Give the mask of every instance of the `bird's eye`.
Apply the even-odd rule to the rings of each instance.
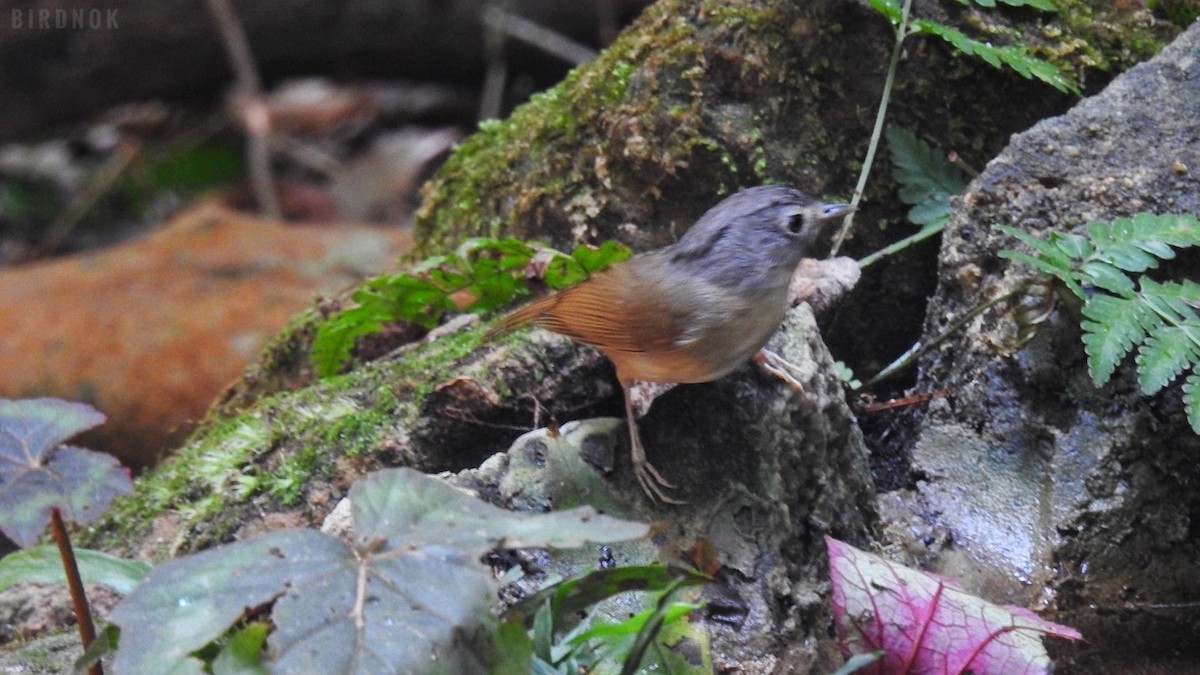
[[[799,213],[788,216],[787,227],[788,231],[793,234],[799,234],[802,230],[805,223],[804,214]]]

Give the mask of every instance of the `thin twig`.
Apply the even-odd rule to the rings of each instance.
[[[915,343],[903,354],[860,387],[864,389],[891,376],[897,372],[910,365],[931,349],[943,341],[981,313],[1000,303],[1005,302],[1025,292],[1025,287],[1023,286],[976,306],[961,317],[953,322],[944,330],[930,341],[923,343],[919,341]]]
[[[619,29],[617,22],[617,13],[614,0],[597,0],[596,4],[597,16],[597,35],[600,45],[609,45],[614,41],[618,33]]]
[[[39,243],[35,255],[39,257],[52,254],[87,214],[113,187],[130,166],[141,150],[141,145],[137,140],[130,138],[123,138],[116,147],[112,155],[94,175],[82,193],[72,200],[65,211],[48,227],[45,235]]]
[[[484,53],[487,63],[484,82],[481,90],[478,117],[480,121],[498,118],[502,109],[504,89],[507,81],[507,63],[503,56],[503,48],[506,33],[502,25],[511,15],[496,8],[499,18],[489,23],[486,19],[488,9],[494,9],[489,5],[484,12]]]
[[[216,23],[235,75],[235,93],[231,102],[248,133],[247,142],[247,156],[251,183],[260,207],[266,217],[278,220],[282,215],[270,162],[270,122],[269,111],[262,93],[262,83],[245,32],[234,11],[229,0],[208,0],[208,5]]]
[[[87,598],[67,529],[58,508],[54,506],[51,510],[51,530],[62,560],[83,649],[86,652],[96,638],[95,628],[93,623]],[[98,660],[88,668],[88,675],[103,675],[103,665]]]
[[[925,227],[910,236],[901,239],[859,260],[858,265],[860,269],[866,268],[884,257],[898,252],[910,246],[942,232],[945,225],[945,220],[941,225],[934,227]]]
[[[531,45],[572,65],[578,65],[596,58],[598,52],[565,36],[518,15],[507,11],[495,5],[488,5],[483,9],[482,18],[485,25],[507,36]]]
[[[861,201],[879,144],[901,54],[903,42],[908,35],[910,11],[912,0],[905,0],[900,23],[895,27],[896,39],[890,59],[880,103],[867,153],[851,202],[852,209],[845,219],[842,228],[835,239],[829,257],[835,257],[853,224],[855,210]]]

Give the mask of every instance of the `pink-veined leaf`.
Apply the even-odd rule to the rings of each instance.
[[[883,658],[857,671],[865,674],[950,673],[975,673],[993,675],[1048,673],[1051,665],[1041,639],[1045,635],[1075,640],[1082,637],[1076,629],[1044,620],[1025,609],[999,606],[961,591],[944,580],[864,552],[826,536],[829,555],[833,608],[841,646],[845,656],[883,650]]]

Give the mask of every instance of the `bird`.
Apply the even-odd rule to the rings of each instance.
[[[628,258],[570,287],[534,301],[502,317],[489,331],[490,337],[531,323],[601,350],[614,365],[624,396],[633,470],[640,487],[651,499],[674,504],[685,504],[666,493],[676,488],[648,460],[638,432],[630,390],[635,381],[688,384],[716,381],[759,353],[780,325],[790,304],[789,289],[792,275],[802,259],[808,256],[828,226],[854,210],[849,204],[824,203],[786,185],[762,185],[737,191],[708,210],[675,243]]]

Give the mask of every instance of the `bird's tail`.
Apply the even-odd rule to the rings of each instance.
[[[540,318],[555,305],[558,299],[555,293],[532,302],[502,317],[485,335],[485,339],[491,339],[506,332],[531,323],[537,323]]]

